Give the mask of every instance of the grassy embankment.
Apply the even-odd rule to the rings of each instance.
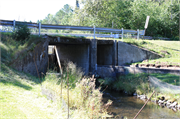
[[[17,58],[17,54],[22,53],[26,53],[34,48],[36,44],[42,40],[42,37],[32,36],[30,38],[26,43],[22,44],[22,42],[18,42],[13,39],[12,34],[6,33],[1,38],[2,42],[0,42],[1,50],[1,63],[0,82],[0,86],[1,94],[0,92],[1,110],[1,117],[6,118],[67,118],[67,109],[61,107],[67,107],[67,84],[66,80],[68,72],[64,71],[64,78],[57,77],[56,75],[47,75],[41,80],[42,84],[38,83],[41,82],[37,78],[14,70],[7,66],[13,61],[13,60]],[[72,68],[71,69],[71,73],[69,73],[69,95],[70,117],[77,118],[95,118],[108,117],[107,110],[108,106],[113,102],[109,101],[106,105],[102,103],[102,94],[99,90],[101,89],[95,89],[95,80],[92,78],[82,78],[83,71],[76,69],[75,65],[71,64]],[[55,101],[53,102],[52,100],[48,100],[49,94],[49,90]],[[46,96],[42,95],[42,86],[45,90]],[[62,99],[61,96],[61,80],[62,82]]]
[[[20,72],[18,72],[10,68],[3,63],[1,63],[0,82],[0,107],[0,112],[1,118],[21,118],[25,119],[40,118],[48,118],[50,119],[60,117],[58,118],[63,118],[63,113],[65,116],[65,113],[58,109],[56,104],[50,100],[47,100],[47,98],[41,94],[41,86],[36,77],[33,77]]]
[[[138,62],[138,64],[147,63],[154,64],[158,63],[159,64],[164,63],[168,65],[179,65],[180,67],[180,41],[172,41],[156,40],[145,40],[129,39],[124,39],[123,41],[127,43],[128,43],[138,46],[138,47],[147,49],[151,51],[155,52],[160,55],[164,57],[157,59],[149,59],[149,61],[147,62]]]

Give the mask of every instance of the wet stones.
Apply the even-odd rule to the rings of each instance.
[[[156,98],[152,98],[151,101],[157,104],[163,108],[166,107],[173,110],[175,112],[179,110],[180,112],[180,103],[179,105],[176,99],[170,99],[172,100],[168,99],[165,99],[165,96],[163,96]],[[137,99],[138,98],[142,100],[146,100],[147,98],[147,96],[145,95],[137,95]]]
[[[147,98],[147,96],[145,95],[137,95],[137,97],[141,99],[142,100],[148,99]]]

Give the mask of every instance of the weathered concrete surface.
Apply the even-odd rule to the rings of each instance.
[[[90,42],[90,39],[80,38],[76,38],[66,37],[60,36],[62,37],[57,37],[53,36],[55,37],[51,36],[48,36],[49,41],[49,45],[56,45],[60,43],[61,44],[90,44],[91,40]]]
[[[135,74],[140,73],[154,73],[167,74],[167,73],[176,75],[180,76],[180,70],[166,69],[151,68],[146,68],[132,67],[124,67],[126,71],[126,74],[129,73]]]
[[[114,41],[112,40],[97,40],[97,44],[100,45],[113,45],[114,43]]]
[[[97,68],[97,72],[99,76],[104,78],[107,77],[119,77],[121,75],[125,75],[129,73],[133,74],[142,73],[157,73],[164,74],[168,73],[180,76],[180,70],[165,69],[161,69],[147,68],[130,67],[124,66],[98,66]]]
[[[103,78],[108,77],[118,77],[118,76],[126,74],[124,67],[120,66],[98,66],[97,69],[97,74],[101,77]]]
[[[77,64],[78,67],[81,67],[86,74],[89,72],[89,45],[87,44],[60,44],[56,45],[60,61],[63,62],[68,61],[72,61],[72,62]]]
[[[90,42],[91,40],[90,45],[90,72],[93,72],[97,69],[95,69],[97,62],[97,39],[91,39]]]
[[[127,63],[132,63],[142,61],[146,59],[156,59],[161,57],[161,56],[153,52],[143,49],[137,47],[133,45],[128,44],[120,41],[118,41],[118,64],[119,66],[124,65]]]
[[[31,50],[30,49],[32,48],[29,48],[29,50],[26,50],[20,53],[19,54],[18,56],[11,65],[14,68],[19,71],[20,71],[31,74],[31,75],[38,76],[35,64],[37,65],[37,68],[40,75],[41,75],[42,71],[45,75],[47,69],[48,61],[48,46],[49,42],[48,39],[45,39],[43,40],[39,43]],[[31,47],[33,47],[32,45]],[[35,63],[34,61],[35,59]]]

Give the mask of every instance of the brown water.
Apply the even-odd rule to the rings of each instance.
[[[134,118],[134,117],[138,112],[144,104],[146,102],[136,98],[136,96],[128,96],[121,93],[115,92],[106,91],[103,95],[103,101],[106,102],[107,102],[108,99],[110,99],[114,102],[113,103],[108,109],[108,112],[112,112],[116,117],[116,118],[120,119],[124,117],[124,118],[130,119]],[[141,112],[138,116],[137,119],[180,119],[180,111],[175,112],[170,109],[166,108],[167,107],[163,108],[161,107],[156,104],[152,103],[153,102],[148,102],[148,103]]]

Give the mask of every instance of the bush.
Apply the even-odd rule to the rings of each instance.
[[[13,38],[17,41],[21,41],[21,43],[25,43],[23,42],[29,38],[31,33],[30,34],[30,30],[27,25],[28,24],[22,23],[20,25],[19,23],[16,27],[16,29],[13,33]]]

